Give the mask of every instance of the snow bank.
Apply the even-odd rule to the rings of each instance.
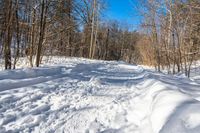
[[[82,133],[160,133],[179,133],[197,133],[200,129],[200,85],[198,80],[190,80],[184,77],[164,75],[135,65],[130,65],[123,62],[113,62],[91,60],[76,58],[60,58],[54,57],[50,60],[44,60],[46,65],[40,68],[35,68],[31,69],[27,68],[0,72],[0,132],[53,132]]]

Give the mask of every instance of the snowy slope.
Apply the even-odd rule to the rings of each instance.
[[[60,58],[56,58],[48,62],[48,65],[38,68],[31,69],[29,68],[7,71],[0,71],[0,133],[9,132],[33,132],[50,133],[54,132],[79,133],[165,133],[199,133],[200,129],[200,84],[195,80],[191,80],[184,78],[166,75],[147,70],[139,66],[131,65],[121,62],[111,62],[90,60],[74,58],[69,59]]]

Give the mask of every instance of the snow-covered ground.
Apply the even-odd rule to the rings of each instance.
[[[121,62],[113,62],[99,61],[75,58],[53,58],[40,68],[26,68],[8,71],[0,71],[0,133],[9,132],[32,132],[51,133],[55,132],[78,133],[163,133],[200,133],[200,83],[197,77],[193,81],[184,77],[166,75],[142,68],[141,66],[131,65]]]

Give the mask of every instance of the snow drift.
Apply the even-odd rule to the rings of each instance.
[[[78,133],[160,133],[198,133],[200,130],[200,85],[197,81],[177,76],[170,76],[145,69],[139,66],[127,64],[122,62],[111,62],[90,60],[74,58],[68,59],[63,59],[55,58],[45,66],[31,69],[27,68],[0,72],[0,132],[55,132]]]

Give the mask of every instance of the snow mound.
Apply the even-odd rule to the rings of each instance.
[[[46,65],[40,68],[26,68],[8,71],[0,71],[0,133],[13,132],[55,132],[78,133],[170,133],[198,133],[200,130],[200,85],[197,79],[191,80],[183,77],[175,76],[174,77],[145,69],[140,66],[127,64],[123,62],[90,60],[77,58],[58,58],[54,57],[46,62]]]

